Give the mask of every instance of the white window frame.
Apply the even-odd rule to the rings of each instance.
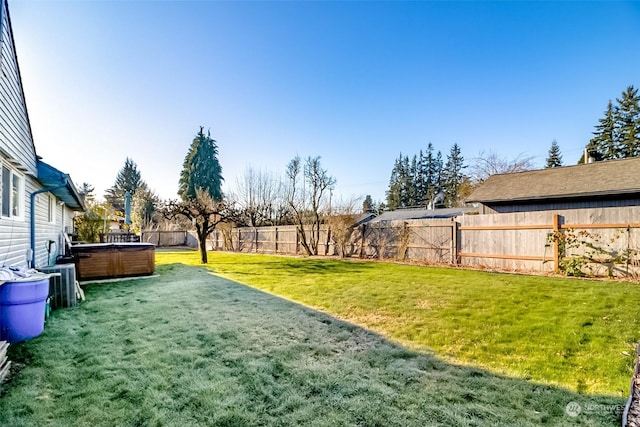
[[[52,194],[47,194],[48,198],[48,206],[47,204],[48,212],[48,223],[53,224],[57,223],[56,222],[57,200]]]
[[[3,162],[0,162],[1,169],[0,178],[0,216],[3,218],[18,220],[24,219],[25,211],[25,176]],[[8,171],[9,181],[8,188],[9,192],[8,196],[4,194],[5,184],[3,180],[5,176],[5,170]],[[8,200],[9,206],[9,215],[5,215],[5,208],[4,204]],[[16,180],[19,180],[17,188],[14,187]],[[15,190],[17,194],[13,194]]]

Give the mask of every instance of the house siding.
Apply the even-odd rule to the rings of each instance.
[[[34,191],[36,184],[35,180],[31,177],[25,177],[25,197],[23,201],[23,209],[24,215],[19,218],[0,218],[0,266],[26,266],[29,253],[30,237],[30,229],[29,224],[30,210],[29,195]]]
[[[640,198],[637,197],[633,198],[614,199],[565,201],[538,203],[520,203],[480,204],[480,214],[512,213],[523,212],[560,210],[581,209],[640,206]]]
[[[0,0],[0,161],[20,173],[24,181],[24,190],[21,209],[22,216],[14,218],[0,217],[0,266],[29,266],[31,259],[30,253],[31,237],[31,209],[34,209],[35,249],[35,267],[42,267],[54,262],[64,244],[63,232],[66,227],[72,227],[74,212],[64,205],[55,202],[55,212],[54,221],[49,221],[49,192],[36,194],[32,207],[31,194],[43,188],[37,180],[37,159],[28,116],[6,1]],[[54,240],[51,253],[47,252],[48,240]]]
[[[50,196],[47,192],[36,195],[34,202],[35,216],[35,259],[37,268],[49,265],[54,263],[57,255],[61,254],[64,243],[63,231],[72,229],[75,212],[64,205],[60,205],[55,197],[55,222],[49,222],[48,200]],[[19,219],[0,218],[0,266],[26,266],[30,260],[30,229],[29,222],[31,206],[29,195],[41,187],[32,179],[27,179],[26,186],[27,197],[24,203],[24,217]],[[49,240],[55,241],[50,254],[47,250],[47,244]]]
[[[35,235],[36,267],[38,268],[54,264],[57,255],[61,253],[61,249],[64,242],[62,235],[63,225],[63,221],[67,220],[67,213],[65,212],[68,208],[61,206],[55,198],[55,222],[49,222],[49,203],[50,193],[41,193],[36,196],[34,201],[35,209],[35,227],[36,231]],[[47,249],[49,240],[55,242],[51,248],[50,254]]]
[[[0,9],[0,106],[0,151],[5,159],[22,172],[35,177],[37,173],[36,164],[36,154],[33,142],[19,69],[6,1],[0,0],[1,4]]]
[[[28,201],[28,195],[35,189],[34,177],[36,173],[36,156],[31,137],[15,53],[6,2],[0,0],[0,159],[8,165],[25,174],[25,192],[23,202],[23,216],[19,218],[0,218],[0,262],[1,266],[16,265],[26,265],[28,256],[30,231],[29,224],[30,207]]]

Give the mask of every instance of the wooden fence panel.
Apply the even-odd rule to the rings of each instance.
[[[588,244],[574,245],[569,244],[565,256],[570,257],[580,256],[602,261],[586,264],[587,273],[598,276],[638,276],[640,272],[640,259],[638,255],[640,248],[640,207],[626,207],[624,208],[598,208],[563,212],[563,223],[564,235],[568,235]],[[618,262],[605,262],[612,259]]]
[[[565,256],[584,256],[592,253],[594,247],[600,247],[602,256],[625,258],[622,264],[593,263],[588,266],[594,274],[640,274],[640,261],[637,256],[640,249],[640,207],[604,208],[460,216],[454,220],[414,220],[364,224],[355,230],[347,247],[347,255],[366,258],[410,260],[437,264],[448,263],[516,271],[552,272],[559,266]],[[233,251],[286,254],[304,254],[295,226],[232,229],[228,234],[233,242]],[[323,225],[320,232],[318,254],[332,256],[339,254],[327,226]],[[579,248],[569,247],[563,252],[559,240],[553,238],[554,234],[565,238],[573,233],[589,244]],[[226,249],[221,231],[212,233],[210,248]],[[310,236],[311,230],[305,232]]]
[[[237,234],[237,251],[247,253],[256,252],[256,229],[252,227],[246,227],[244,228],[238,228],[234,230],[234,234]]]
[[[257,227],[256,246],[256,251],[260,253],[276,253],[276,245],[277,227]]]
[[[278,238],[277,242],[278,244],[277,253],[282,254],[287,254],[291,255],[298,254],[299,250],[297,242],[297,232],[295,226],[279,226],[278,229]]]
[[[443,263],[455,263],[456,249],[454,246],[454,231],[456,227],[455,223],[450,220],[417,220],[408,223],[407,227],[409,231],[410,240],[407,249],[406,259],[417,260],[425,262],[442,264]]]
[[[187,243],[187,231],[170,231],[149,230],[141,232],[141,237],[142,242],[155,244],[158,247],[185,246]]]
[[[459,229],[458,257],[462,265],[466,265],[522,271],[553,271],[554,266],[553,246],[549,239],[549,235],[553,230],[553,212],[523,212],[517,213],[478,215],[471,215],[458,218],[460,224]]]
[[[359,241],[361,233],[356,233],[356,241],[364,245],[363,250],[364,256],[370,258],[410,260],[435,263],[451,263],[455,261],[454,229],[456,224],[451,220],[435,219],[437,220],[418,220],[396,221],[381,223],[371,223],[365,227],[364,236],[364,241]]]

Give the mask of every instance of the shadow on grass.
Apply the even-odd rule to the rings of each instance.
[[[370,331],[315,310],[214,275],[207,268],[170,264],[158,267],[159,278],[87,285],[84,290],[88,299],[76,308],[54,311],[42,336],[10,348],[9,356],[21,369],[13,372],[0,400],[0,425],[281,425],[452,426],[619,425],[621,398],[581,395],[559,388],[496,375],[480,369],[449,364],[434,355],[410,351]]]
[[[374,268],[373,264],[359,261],[328,259],[313,259],[313,262],[302,262],[302,260],[309,260],[309,258],[298,259],[294,258],[287,259],[283,257],[272,262],[266,261],[260,261],[252,262],[249,260],[243,262],[243,266],[249,266],[254,265],[260,269],[280,271],[286,270],[290,270],[292,275],[318,274],[355,273],[370,271]],[[231,261],[221,261],[217,258],[213,266],[215,270],[215,265],[224,265],[227,272],[234,274],[247,274],[242,271],[237,271],[232,268],[234,263]]]

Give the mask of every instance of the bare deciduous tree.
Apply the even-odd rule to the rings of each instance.
[[[469,170],[474,183],[480,183],[485,181],[490,175],[499,174],[521,172],[534,169],[533,157],[526,157],[521,154],[512,159],[500,155],[492,151],[486,153],[481,150],[478,157],[474,158]]]
[[[327,242],[332,241],[337,249],[338,253],[341,257],[346,257],[351,255],[352,251],[350,247],[353,243],[352,237],[356,227],[356,221],[358,216],[356,212],[360,199],[354,198],[347,200],[337,200],[333,202],[332,211],[326,218],[325,223],[329,226]]]
[[[286,173],[288,180],[287,199],[302,247],[308,255],[317,255],[322,218],[330,209],[330,192],[337,181],[321,166],[320,157],[308,157],[303,164],[298,155],[287,165]]]
[[[196,191],[196,197],[181,201],[171,200],[167,202],[163,209],[164,216],[169,219],[184,218],[191,220],[195,228],[199,242],[199,247],[201,255],[201,261],[204,265],[208,262],[206,246],[206,241],[209,236],[215,229],[218,224],[225,221],[231,221],[235,215],[233,208],[229,203],[223,200],[217,201],[206,191],[199,188]]]
[[[288,210],[282,179],[275,174],[255,169],[248,167],[242,176],[236,180],[236,192],[228,197],[234,199],[240,212],[240,218],[244,224],[254,227],[269,225],[279,225],[285,222]]]

